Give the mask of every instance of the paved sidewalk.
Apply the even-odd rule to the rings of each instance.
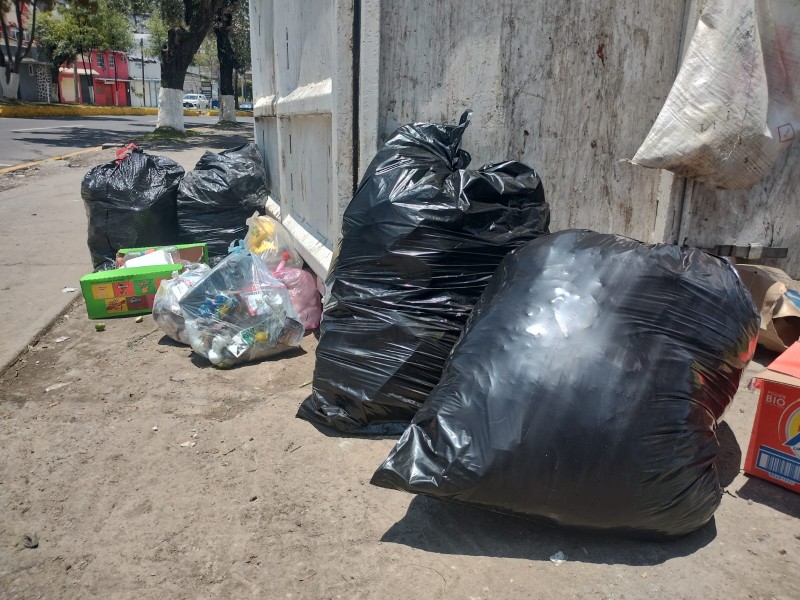
[[[47,162],[33,169],[0,176],[0,340],[0,374],[80,295],[79,278],[93,269],[86,243],[87,225],[80,189],[81,179],[91,167],[113,159],[115,150],[109,149],[85,154],[70,159]],[[252,130],[217,131],[204,138],[196,138],[185,144],[173,144],[169,149],[149,148],[143,145],[146,151],[165,155],[175,160],[187,170],[191,170],[206,149],[219,150],[240,144],[252,138]],[[77,288],[75,292],[62,292],[65,287]]]

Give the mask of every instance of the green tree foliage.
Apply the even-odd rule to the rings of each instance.
[[[146,25],[150,35],[148,42],[144,48],[145,55],[152,58],[156,58],[160,57],[162,49],[167,41],[169,26],[163,17],[159,6],[155,6],[148,19]]]
[[[5,83],[8,84],[12,73],[19,73],[19,66],[28,53],[36,40],[37,12],[51,10],[55,0],[0,0],[0,28],[5,52],[0,52],[0,67],[5,68]],[[9,28],[5,18],[7,13],[13,14],[14,21],[23,35],[19,36],[12,47]]]
[[[236,69],[241,71],[250,69],[251,65],[250,24],[249,15],[249,0],[239,0],[237,9],[233,14],[233,20],[229,35],[236,58]]]
[[[133,39],[125,13],[120,11],[121,6],[113,0],[84,0],[69,2],[58,10],[44,16],[42,20],[39,38],[40,45],[55,67],[81,54],[88,56],[92,50],[105,50],[128,51],[133,45]]]
[[[224,11],[229,10],[231,6],[235,6],[232,25],[227,31],[235,55],[236,69],[241,70],[249,69],[251,62],[249,28],[249,0],[239,0],[235,2],[226,0],[215,15],[213,29],[204,40],[194,57],[193,64],[203,67],[216,74],[219,69],[217,54],[217,36],[213,35],[222,23]],[[167,0],[169,9],[172,15],[168,20],[162,16],[162,9],[158,3],[153,6],[147,21],[147,28],[150,33],[149,43],[145,47],[145,55],[149,57],[159,57],[162,49],[167,41],[167,34],[170,27],[181,23],[181,17],[176,6],[182,3],[178,0]],[[138,0],[143,3],[149,0]]]
[[[217,55],[217,42],[215,36],[209,33],[202,43],[194,57],[192,64],[201,67],[201,74],[209,77],[212,79],[218,79],[219,75],[219,63]]]

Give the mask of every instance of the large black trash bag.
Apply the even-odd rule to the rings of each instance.
[[[457,126],[423,123],[406,125],[397,130],[374,158],[343,217],[342,240],[327,283],[330,290],[323,317],[311,398],[302,404],[298,416],[348,432],[363,434],[400,434],[439,379],[447,356],[458,338],[474,306],[502,258],[513,249],[549,231],[549,210],[539,178],[531,167],[512,161],[486,166],[476,171],[464,170],[471,158],[459,145],[472,113],[466,112]]]
[[[115,268],[116,253],[121,248],[167,245],[177,243],[176,200],[177,188],[184,171],[178,163],[166,157],[148,154],[130,146],[113,161],[93,168],[84,176],[81,186],[81,193],[88,219],[88,244],[95,271]]]
[[[505,258],[475,309],[464,333],[451,355],[441,381],[371,482],[376,485],[460,501],[582,528],[612,530],[658,537],[684,535],[708,522],[720,501],[721,491],[714,463],[718,450],[715,425],[735,393],[743,371],[754,350],[759,320],[749,295],[730,264],[700,250],[667,245],[648,246],[627,238],[584,231],[565,231],[533,242]]]
[[[178,221],[180,238],[183,243],[207,243],[209,256],[215,262],[227,255],[230,243],[244,238],[247,231],[246,220],[256,211],[263,215],[268,192],[265,169],[257,145],[251,143],[223,151],[218,154],[209,151],[205,152],[192,171],[185,176],[178,190]]]

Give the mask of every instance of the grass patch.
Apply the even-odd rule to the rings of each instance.
[[[220,121],[215,124],[211,125],[210,128],[221,130],[241,129],[246,126],[250,125],[234,121]]]
[[[188,133],[169,127],[158,127],[151,133],[142,136],[142,141],[171,140],[182,140],[188,137]]]

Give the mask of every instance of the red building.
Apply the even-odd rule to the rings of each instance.
[[[67,62],[59,68],[59,100],[63,103],[72,103],[119,106],[130,106],[130,81],[127,56],[124,52],[91,50],[88,65],[79,55],[74,62]],[[77,70],[78,84],[76,87],[74,79]],[[93,100],[90,96],[93,91]]]

